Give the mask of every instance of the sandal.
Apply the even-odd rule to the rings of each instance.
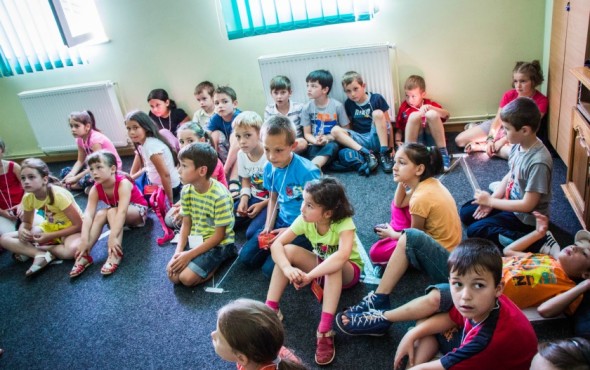
[[[228,188],[233,199],[236,200],[240,198],[241,190],[241,184],[239,180],[233,179],[228,182]],[[232,188],[232,185],[236,185],[234,186]]]
[[[70,277],[73,278],[78,276],[83,273],[86,269],[88,267],[93,264],[93,259],[90,255],[86,254],[84,254],[77,259],[70,273]]]
[[[332,330],[324,333],[317,332],[317,346],[315,356],[315,362],[319,365],[328,365],[333,361],[335,357],[335,353],[334,338],[335,332]]]
[[[55,258],[55,256],[48,251],[44,254],[35,256],[33,260],[33,263],[29,269],[27,270],[25,276],[29,277],[36,274],[50,264]],[[36,262],[41,261],[41,264]]]
[[[482,152],[486,151],[486,145],[488,145],[484,142],[471,142],[464,146],[464,152],[468,154],[476,152]]]
[[[116,271],[122,259],[123,255],[121,252],[118,256],[118,260],[115,262],[108,261],[111,257],[110,256],[102,267],[101,270],[101,274],[107,276],[105,275],[110,275]]]
[[[17,262],[21,263],[25,262],[30,259],[30,257],[25,255],[13,253],[12,256],[13,260]]]

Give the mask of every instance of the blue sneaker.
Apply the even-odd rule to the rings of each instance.
[[[451,159],[449,155],[447,154],[442,154],[443,169],[445,173],[449,171],[450,169],[451,163]]]
[[[368,312],[358,313],[339,313],[336,317],[336,323],[340,331],[349,335],[360,335],[381,336],[387,333],[392,323],[385,318],[382,311],[378,310],[372,310]],[[342,321],[342,316],[345,315],[349,320],[346,326]]]
[[[363,298],[358,304],[350,307],[345,311],[346,314],[367,312],[373,310],[381,310],[385,311],[390,309],[389,294],[376,294],[372,290],[368,295]]]

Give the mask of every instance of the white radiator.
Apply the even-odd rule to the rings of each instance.
[[[395,62],[395,47],[387,43],[373,45],[357,46],[281,55],[263,56],[258,59],[263,85],[268,105],[273,103],[270,91],[270,80],[277,75],[285,75],[291,80],[292,88],[292,101],[303,102],[308,101],[306,89],[306,77],[312,70],[323,69],[330,71],[334,78],[333,86],[329,96],[344,103],[346,96],[341,84],[341,78],[347,71],[355,71],[361,74],[369,92],[382,94],[390,106],[389,114],[392,122],[395,118],[395,114],[399,101],[399,89],[397,79],[397,66]]]
[[[27,91],[22,92],[18,94],[36,138],[40,149],[44,152],[60,152],[78,150],[69,127],[68,120],[70,112],[76,111],[91,110],[95,117],[97,128],[112,140],[115,146],[119,147],[128,145],[126,130],[124,123],[124,117],[116,95],[115,84],[109,80],[99,82]]]

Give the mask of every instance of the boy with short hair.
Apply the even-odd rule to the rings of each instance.
[[[301,123],[303,127],[304,136],[309,144],[307,152],[307,157],[320,169],[326,164],[330,163],[338,154],[339,146],[331,134],[332,129],[337,125],[347,129],[349,128],[349,121],[343,106],[339,101],[328,97],[330,91],[333,83],[333,76],[328,70],[317,70],[309,73],[306,78],[307,88],[307,95],[311,100],[304,105],[301,114]]]
[[[522,97],[514,100],[502,108],[500,115],[509,142],[513,145],[509,157],[509,170],[492,195],[483,190],[476,190],[474,200],[466,202],[461,208],[460,213],[461,220],[467,227],[466,232],[468,237],[481,237],[490,240],[499,245],[499,234],[514,241],[535,229],[535,218],[532,212],[536,211],[548,216],[551,197],[552,159],[551,155],[542,142],[536,135],[541,119],[541,114],[535,102],[531,99]]]
[[[263,180],[264,186],[270,193],[267,207],[266,222],[264,229],[259,230],[245,243],[240,252],[239,259],[242,263],[251,268],[257,268],[262,267],[263,274],[269,279],[272,275],[274,264],[269,248],[278,235],[288,228],[300,214],[300,210],[303,199],[303,188],[307,182],[320,177],[320,170],[308,160],[294,153],[296,135],[294,126],[287,117],[277,115],[272,117],[263,124],[261,131],[265,151],[268,162],[264,168]],[[292,243],[310,250],[312,244],[303,236],[299,236]],[[262,239],[269,238],[263,245],[259,244],[259,234],[263,235]]]
[[[217,164],[217,155],[212,147],[207,143],[194,143],[180,150],[179,156],[180,162],[179,173],[184,186],[181,193],[181,204],[180,213],[182,217],[182,223],[179,240],[174,254],[167,266],[167,274],[170,280],[175,284],[181,283],[186,286],[192,287],[209,280],[224,261],[236,255],[233,226],[234,226],[233,203],[228,191],[222,184],[210,178]]]
[[[342,85],[347,96],[344,106],[352,126],[350,130],[346,130],[337,126],[332,129],[332,134],[337,142],[343,146],[347,147],[359,152],[366,159],[370,153],[379,153],[379,159],[384,173],[391,173],[393,168],[392,154],[393,150],[393,127],[391,131],[392,136],[387,134],[390,126],[390,121],[388,111],[390,107],[382,95],[375,93],[367,93],[365,84],[360,74],[354,71],[348,71],[342,78]]]
[[[285,76],[279,75],[271,78],[270,85],[271,93],[274,103],[267,106],[264,113],[264,121],[267,121],[271,117],[277,115],[283,115],[290,119],[296,129],[296,140],[297,146],[295,149],[295,153],[301,154],[307,150],[307,142],[303,136],[303,132],[300,115],[304,105],[301,103],[291,101],[290,99],[292,92],[290,79]]]
[[[442,156],[444,168],[445,172],[449,170],[451,162],[446,146],[445,132],[443,124],[449,117],[449,112],[436,102],[426,98],[426,85],[424,79],[420,76],[410,75],[404,85],[405,94],[406,98],[399,108],[396,120],[396,142],[401,140],[401,133],[405,132],[405,142],[417,142],[421,128],[429,130]]]
[[[193,122],[197,122],[202,128],[206,128],[211,117],[215,111],[215,106],[213,100],[213,95],[215,91],[215,88],[212,82],[207,81],[203,81],[196,86],[194,91],[194,95],[196,99],[199,103],[200,108],[194,114],[192,120]]]
[[[438,313],[420,322],[404,336],[398,346],[394,362],[395,367],[399,366],[405,356],[409,357],[408,366],[418,369],[501,369],[528,370],[537,349],[537,338],[531,324],[518,307],[503,294],[503,284],[501,280],[502,260],[498,250],[491,242],[481,239],[468,239],[457,247],[449,256],[448,267],[450,274],[449,283],[437,287],[441,293],[441,304]],[[445,355],[438,360],[430,361],[439,350]]]

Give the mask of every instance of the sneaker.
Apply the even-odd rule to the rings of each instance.
[[[490,183],[488,187],[491,193],[494,193],[495,191],[501,183],[501,181],[495,181],[491,183]]]
[[[389,150],[385,152],[380,152],[380,156],[379,158],[383,172],[388,173],[392,173],[393,168],[394,164],[393,165],[393,160],[390,155],[391,154],[391,150]]]
[[[540,248],[539,253],[547,254],[553,256],[557,256],[561,250],[560,246],[555,239],[553,235],[550,231],[546,231],[546,240],[542,247]]]
[[[363,175],[368,177],[372,171],[373,172],[377,167],[379,163],[377,159],[374,155],[373,153],[366,151],[368,152],[360,152],[364,159],[364,162],[358,170],[359,174]]]
[[[327,365],[331,363],[334,359],[335,355],[334,338],[335,332],[331,330],[325,333],[316,332],[317,342],[317,346],[315,356],[315,362],[319,365]]]
[[[447,154],[443,154],[442,156],[443,168],[444,172],[448,172],[450,169],[451,163],[451,159],[449,155]]]
[[[373,268],[374,275],[378,278],[382,278],[383,275],[386,267],[385,265],[375,265]]]
[[[351,313],[345,314],[349,320],[346,326],[342,321],[343,314],[338,314],[336,318],[336,323],[339,329],[344,333],[350,335],[361,335],[382,336],[387,332],[392,323],[385,318],[382,311],[378,310],[370,310],[372,311],[360,313]]]
[[[385,294],[375,294],[372,290],[368,295],[363,298],[357,305],[349,307],[345,312],[347,315],[351,313],[360,313],[367,312],[371,310],[381,310],[385,311],[390,309],[389,295]]]

